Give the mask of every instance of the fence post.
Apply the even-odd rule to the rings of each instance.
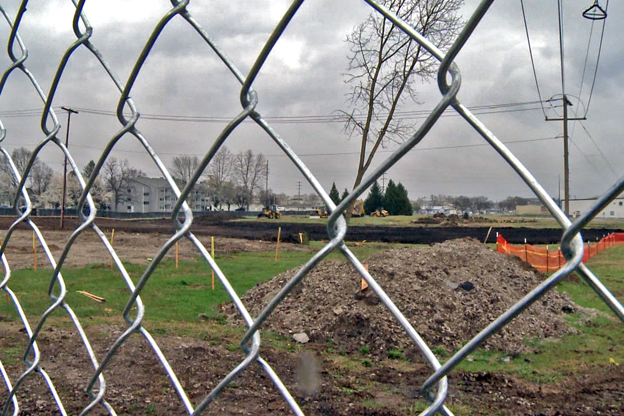
[[[548,274],[549,270],[549,253],[548,244],[546,247],[546,271]]]

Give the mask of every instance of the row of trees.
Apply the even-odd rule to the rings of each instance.
[[[208,166],[205,173],[201,175],[195,187],[209,197],[211,205],[218,209],[227,206],[228,211],[233,204],[241,208],[249,209],[249,205],[257,192],[261,201],[267,205],[275,200],[275,196],[270,190],[262,189],[268,174],[268,163],[262,153],[254,154],[251,149],[234,154],[224,145],[215,155]],[[195,156],[178,156],[173,158],[169,171],[182,187],[186,186],[199,166],[199,159]]]
[[[218,208],[225,206],[230,209],[231,205],[248,208],[256,192],[267,205],[269,201],[276,203],[276,196],[269,190],[261,189],[268,173],[268,165],[266,159],[261,153],[255,154],[250,150],[233,154],[224,146],[217,153],[195,187],[208,196],[212,205]],[[128,190],[133,180],[141,176],[145,176],[144,172],[131,166],[128,160],[108,157],[90,191],[98,209],[109,208],[118,209],[118,205],[128,201]],[[26,183],[26,187],[35,204],[41,206],[59,207],[62,202],[63,177],[39,158],[35,158]],[[181,189],[191,180],[200,163],[196,156],[178,156],[173,158],[170,168],[171,173]],[[0,188],[5,204],[14,200],[18,182],[6,157],[0,157]],[[75,206],[82,191],[74,171],[67,174],[66,189],[66,206]],[[24,147],[14,149],[11,156],[18,172],[23,173],[33,153]],[[89,179],[95,168],[95,163],[92,159],[83,167],[82,174],[85,181]]]
[[[266,158],[261,154],[255,154],[250,150],[233,154],[224,145],[215,156],[195,187],[202,190],[215,208],[220,209],[227,205],[228,211],[232,205],[247,209],[255,194],[266,204],[277,203],[286,199],[286,195],[276,195],[270,190],[261,188],[268,172]],[[391,179],[384,196],[377,182],[373,185],[364,206],[368,213],[383,207],[392,215],[410,215],[412,209],[420,210],[420,206],[449,204],[462,211],[471,210],[477,212],[490,209],[497,205],[501,210],[513,211],[517,205],[527,205],[530,200],[518,196],[506,198],[496,204],[485,196],[468,197],[464,196],[433,195],[429,198],[416,201],[413,205],[409,203],[407,192],[400,182],[397,186]],[[103,166],[91,189],[91,195],[98,209],[112,208],[117,210],[119,204],[125,202],[128,197],[127,190],[134,179],[145,175],[141,170],[131,167],[128,161],[110,157]],[[62,174],[54,172],[50,166],[36,158],[30,171],[26,185],[34,204],[59,208],[62,202]],[[193,156],[178,156],[173,159],[170,167],[172,175],[182,188],[187,185],[199,165],[199,160]],[[18,183],[6,158],[2,157],[0,161],[0,191],[4,197],[3,203],[9,203],[14,199]],[[74,171],[67,175],[66,206],[75,206],[82,191]],[[20,173],[24,171],[33,153],[23,147],[14,149],[11,155],[13,162]],[[336,205],[350,194],[346,188],[341,196],[334,182],[329,195]],[[83,179],[88,180],[96,165],[92,159],[82,168]]]
[[[390,179],[384,193],[377,182],[373,184],[367,197],[364,202],[364,208],[367,213],[383,209],[387,210],[390,215],[412,215],[413,210],[412,205],[408,197],[407,191],[401,183],[395,184],[393,180]]]

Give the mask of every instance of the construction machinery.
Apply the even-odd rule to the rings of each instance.
[[[377,210],[370,213],[370,216],[373,217],[386,217],[389,215],[388,211],[381,209],[382,210]]]
[[[263,208],[263,210],[258,214],[258,218],[262,218],[277,219],[281,218],[281,212],[278,210],[276,205],[270,205],[267,207]]]
[[[327,218],[328,216],[328,212],[326,208],[325,207],[321,207],[319,208],[315,208],[310,211],[310,216],[312,217]]]
[[[352,211],[352,217],[362,217],[366,214],[364,208],[363,204],[363,200],[359,199],[354,202],[354,203]]]

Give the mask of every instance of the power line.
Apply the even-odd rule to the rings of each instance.
[[[472,106],[468,108],[476,115],[482,115],[531,111],[539,109],[538,103],[543,108],[543,101],[527,101],[525,102],[518,102]],[[337,114],[323,115],[281,116],[265,117],[266,121],[276,124],[304,124],[327,123],[344,123],[344,118]],[[141,113],[141,119],[161,121],[208,123],[228,124],[233,118],[224,116],[191,116]],[[411,110],[395,112],[395,118],[405,120],[415,120],[427,118],[432,110]],[[42,109],[26,109],[0,112],[0,117],[41,117]],[[116,112],[97,109],[74,107],[82,113],[104,116],[117,117]],[[457,113],[452,110],[448,110],[441,117],[460,117]],[[364,120],[365,115],[355,115],[356,119]],[[246,118],[245,122],[254,122]]]
[[[533,111],[540,108],[535,105],[539,104],[543,107],[542,101],[529,101],[525,102],[508,103],[468,107],[474,114],[479,115]],[[288,116],[269,116],[263,118],[268,122],[276,124],[290,124],[341,123],[345,122],[344,118],[338,114],[330,115]],[[231,122],[232,118],[223,116],[188,116],[141,113],[140,119],[163,121],[184,122],[211,123],[224,124]],[[409,120],[424,119],[428,117],[432,110],[414,110],[410,111],[395,112],[395,119]],[[116,113],[112,111],[101,110],[77,107],[79,111],[90,114],[106,116],[116,117]],[[460,117],[457,113],[452,110],[448,110],[442,117]],[[364,120],[365,115],[360,116],[355,115],[356,119]],[[246,118],[245,122],[254,122]]]
[[[603,19],[603,25],[599,45],[596,64],[591,88],[590,93],[588,100],[588,104],[586,109],[585,116],[587,115],[591,101],[596,80],[597,74],[601,53],[603,43],[604,33],[606,23],[606,19]],[[605,7],[605,15],[608,10],[609,1],[607,0]]]
[[[617,179],[619,176],[614,169],[600,148],[594,140],[590,133],[589,133],[587,129],[581,121],[579,121],[579,123],[596,148],[602,156],[605,161]]]
[[[562,0],[558,0],[557,6],[558,10],[559,39],[560,55],[561,78],[562,92],[563,96],[565,101],[565,85],[564,62],[564,37],[563,14],[563,7]]]
[[[600,171],[595,165],[589,158],[571,138],[568,139],[584,157],[589,164],[590,164],[603,180],[608,181],[608,180]]]
[[[411,151],[423,151],[444,150],[477,147],[489,147],[489,143],[476,143],[472,144],[429,147],[424,148],[416,147]],[[338,156],[359,155],[359,151],[354,151],[352,152],[313,153],[298,153],[298,156],[303,157],[317,157]],[[532,139],[528,139],[503,142],[505,145],[510,145],[560,139],[560,135],[553,137]],[[116,148],[112,150],[119,153],[129,153],[144,154],[145,150],[121,150]],[[167,152],[163,152],[156,150],[156,154],[173,156],[190,155],[187,153]],[[101,148],[90,146],[75,144],[72,147],[77,147],[96,150],[102,150]],[[265,154],[266,157],[287,157],[287,155],[283,153],[277,154]],[[396,150],[379,150],[378,153],[391,153]],[[191,154],[191,156],[203,156],[203,154],[199,153],[197,154]]]
[[[546,115],[540,90],[538,81],[537,76],[535,65],[530,39],[528,28],[525,11],[523,0],[520,0],[523,18],[528,45],[530,56],[533,73],[539,100],[545,119]]]

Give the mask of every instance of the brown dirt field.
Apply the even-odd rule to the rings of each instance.
[[[307,415],[393,416],[417,414],[418,389],[431,371],[423,363],[392,360],[375,361],[369,366],[346,366],[339,357],[324,354],[325,345],[310,343],[299,351],[287,352],[266,346],[262,347],[261,354],[273,367]],[[607,370],[596,367],[567,378],[565,382],[554,384],[534,384],[516,377],[486,372],[476,373],[456,372],[451,375],[447,405],[459,415],[465,414],[466,405],[472,410],[470,414],[489,415],[622,415],[624,371],[622,367],[610,366]],[[182,415],[187,414],[161,365],[145,340],[136,333],[124,345],[104,374],[107,384],[106,399],[119,415]],[[158,342],[184,387],[192,403],[196,406],[221,379],[241,361],[242,353],[228,349],[228,339],[214,337],[205,339],[156,336]],[[38,343],[44,359],[41,363],[56,385],[68,414],[77,415],[90,402],[84,390],[93,370],[75,332],[65,327],[50,327],[43,332]],[[203,414],[209,415],[288,415],[292,413],[260,366],[253,362],[219,397]],[[58,411],[40,375],[35,373],[27,378],[18,395],[22,415],[59,415]],[[99,358],[124,328],[113,326],[90,327],[87,331]],[[25,336],[16,323],[0,322],[2,349],[24,345]],[[314,363],[317,389],[309,389],[302,374],[311,359]],[[5,365],[13,379],[27,368],[17,361]],[[100,416],[106,414],[100,406],[89,414]],[[6,389],[0,392],[0,405],[6,401]]]
[[[419,359],[395,360],[374,358],[365,366],[358,352],[347,351],[345,356],[327,352],[327,341],[313,339],[309,344],[277,348],[265,340],[260,353],[273,367],[307,415],[394,416],[417,413],[419,387],[432,371]],[[537,384],[512,376],[487,372],[471,373],[458,371],[451,373],[448,406],[460,416],[468,407],[475,415],[621,415],[624,398],[624,366],[595,364],[563,376],[563,381],[556,384]],[[147,342],[135,333],[115,357],[105,373],[107,384],[106,398],[119,415],[182,415],[186,413],[168,378]],[[154,335],[183,385],[192,403],[197,405],[219,381],[241,361],[243,355],[233,347],[237,342],[230,326],[209,321],[201,323],[187,323],[197,332],[197,336]],[[37,341],[43,356],[42,365],[55,383],[69,415],[76,415],[90,402],[84,391],[93,370],[78,336],[72,326],[62,319],[55,318],[48,321]],[[254,363],[203,413],[209,415],[288,415],[292,413],[260,366]],[[117,230],[115,234],[115,245],[122,260],[142,264],[155,254],[170,234],[162,231],[143,234]],[[13,382],[28,368],[19,358],[27,339],[20,324],[0,316],[0,358]],[[27,378],[18,395],[21,406],[20,415],[60,415],[39,373]],[[76,268],[91,263],[108,263],[110,259],[100,242],[91,231],[82,234],[70,252],[66,265]],[[20,228],[11,238],[6,254],[12,267],[33,267],[32,231]],[[125,327],[99,324],[86,327],[97,358],[101,359]],[[218,238],[217,251],[221,253],[256,250],[263,251],[275,249],[275,242]],[[43,227],[44,236],[54,256],[58,256],[68,239],[69,231],[58,231]],[[181,259],[192,259],[198,256],[186,241],[180,245]],[[376,274],[386,275],[393,265],[381,260],[377,264],[371,262]],[[447,276],[461,276],[470,270],[462,267]],[[5,403],[7,392],[4,386],[0,390],[0,406]],[[41,268],[46,263],[38,246],[38,264]],[[106,415],[102,408],[96,408],[90,415]],[[286,244],[285,249],[299,250],[308,248]],[[310,365],[314,388],[309,388]],[[205,245],[209,245],[209,237],[200,236]]]
[[[171,235],[163,233],[136,233],[116,230],[114,234],[113,245],[121,260],[137,264],[148,264],[148,258],[153,258]],[[111,257],[97,234],[88,228],[79,235],[69,251],[64,267],[83,267],[88,264],[107,263],[111,261]],[[35,259],[33,244],[33,234],[32,230],[18,229],[11,236],[5,254],[9,263],[13,269],[33,268]],[[268,251],[275,250],[276,243],[268,241],[257,241],[217,237],[215,241],[215,253],[222,254],[244,251]],[[70,231],[50,230],[43,229],[42,234],[55,260],[59,258],[70,237]],[[196,247],[186,238],[179,240],[178,250],[179,260],[192,260],[198,258],[200,254]],[[37,239],[36,243],[37,259],[37,266],[43,268],[50,268],[51,264],[44,252],[41,244]],[[310,250],[305,246],[283,243],[279,246],[281,250]],[[209,250],[211,244],[210,237],[206,236],[196,236]],[[175,259],[175,248],[171,248],[165,258],[170,259]],[[110,240],[111,232],[105,233]]]

